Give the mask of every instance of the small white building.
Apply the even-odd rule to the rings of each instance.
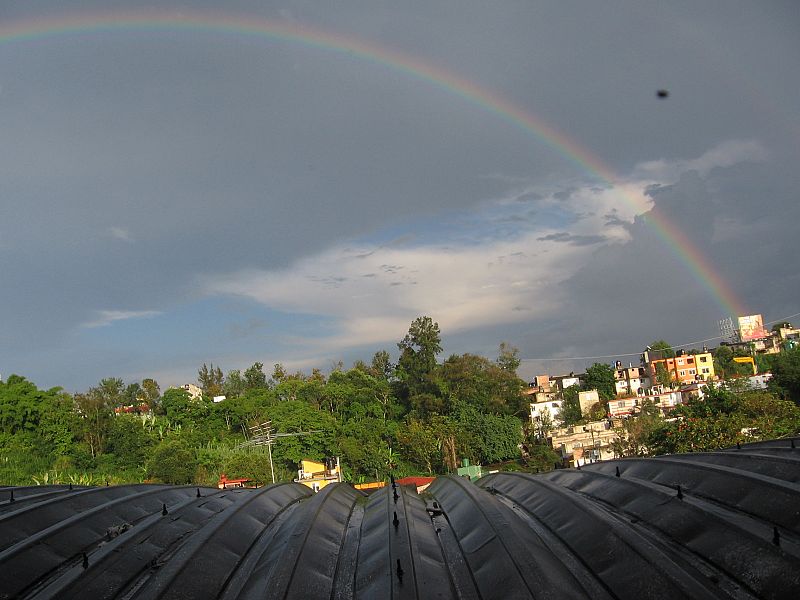
[[[578,398],[582,415],[586,415],[591,408],[600,401],[598,390],[594,389],[594,390],[579,391]]]
[[[541,422],[544,414],[546,414],[549,418],[552,424],[557,425],[560,421],[559,417],[562,407],[562,400],[558,399],[553,399],[547,401],[530,403],[531,422],[535,425]]]

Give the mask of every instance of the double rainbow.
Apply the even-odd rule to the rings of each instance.
[[[395,70],[439,88],[531,134],[581,168],[621,191],[619,196],[639,213],[649,211],[646,221],[657,235],[715,300],[726,316],[747,314],[734,292],[695,244],[687,238],[683,231],[655,208],[650,206],[638,195],[627,190],[619,178],[600,158],[592,154],[569,136],[551,126],[538,116],[517,106],[495,92],[443,69],[399,52],[354,38],[291,22],[279,22],[257,17],[189,11],[170,13],[160,9],[132,12],[92,13],[20,20],[0,25],[0,43],[19,42],[57,36],[119,30],[124,31],[187,31],[259,37],[341,54],[346,57],[366,61]]]

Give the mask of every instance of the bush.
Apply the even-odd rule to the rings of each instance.
[[[155,447],[147,464],[147,474],[151,478],[164,483],[177,484],[187,484],[193,481],[197,466],[197,462],[193,452],[179,440],[166,440]]]

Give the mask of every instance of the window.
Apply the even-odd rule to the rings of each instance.
[[[699,362],[707,362],[707,357],[705,356],[701,356],[699,360],[701,361]]]

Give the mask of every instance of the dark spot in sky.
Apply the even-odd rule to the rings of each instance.
[[[659,99],[666,99],[669,95],[669,91],[665,89],[661,89],[657,90],[656,95]]]

